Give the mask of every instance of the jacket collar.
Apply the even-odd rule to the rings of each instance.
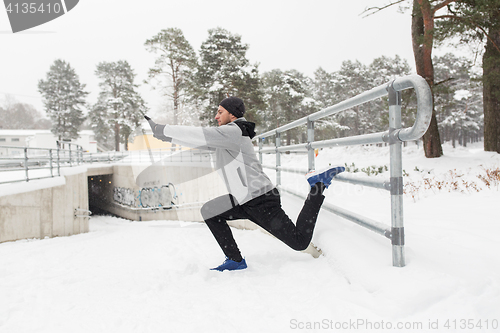
[[[241,117],[233,121],[241,130],[242,132],[242,136],[248,136],[251,140],[255,135],[255,123],[251,122],[249,122],[243,117]]]

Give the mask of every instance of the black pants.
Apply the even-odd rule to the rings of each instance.
[[[319,183],[312,187],[295,225],[281,208],[280,194],[276,188],[241,205],[236,204],[234,198],[229,195],[219,197],[208,202],[202,207],[201,212],[204,219],[225,255],[230,259],[241,262],[242,257],[226,220],[248,219],[260,226],[293,249],[298,251],[306,249],[311,241],[318,214],[324,199],[323,193],[324,185]]]

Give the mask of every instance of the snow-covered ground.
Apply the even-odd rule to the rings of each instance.
[[[317,259],[307,254],[293,251],[278,241],[258,231],[234,230],[235,237],[249,266],[248,270],[222,273],[208,270],[223,261],[223,255],[206,226],[201,223],[173,221],[133,222],[113,217],[99,216],[91,218],[90,233],[67,237],[39,240],[26,240],[0,244],[0,332],[313,332],[331,331],[454,332],[500,332],[500,220],[497,206],[500,201],[499,183],[487,185],[480,177],[487,177],[487,170],[500,169],[500,154],[483,152],[481,143],[465,148],[444,147],[446,155],[438,159],[424,159],[422,150],[413,145],[405,148],[403,164],[407,182],[404,206],[407,266],[399,269],[392,266],[390,241],[326,211],[321,212],[313,241],[325,254]],[[385,223],[390,223],[389,194],[385,191],[336,182],[326,192],[327,201]],[[347,163],[351,170],[388,165],[388,148],[356,147],[320,150],[316,163],[317,167]],[[292,218],[296,217],[302,205],[301,199],[283,194],[283,206]],[[301,176],[283,174],[283,184],[306,194],[307,186]],[[306,168],[305,155],[283,155],[283,165]],[[387,171],[371,177],[389,177]]]

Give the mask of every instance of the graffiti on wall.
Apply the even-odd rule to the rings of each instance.
[[[148,207],[156,207],[160,208],[169,209],[173,207],[176,203],[177,199],[177,195],[173,184],[169,183],[168,185],[164,185],[160,187],[144,188],[140,189],[139,198],[140,206],[147,208]]]
[[[135,199],[136,197],[134,191],[128,188],[114,187],[113,200],[123,205],[131,206],[135,206]]]
[[[114,187],[114,194],[113,196],[114,200],[120,204],[132,207],[155,208],[170,209],[176,205],[178,198],[173,184],[169,183],[160,187],[146,187],[139,190],[137,196],[135,191],[128,188]]]

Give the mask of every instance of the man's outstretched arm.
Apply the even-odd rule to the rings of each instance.
[[[217,128],[209,127],[180,126],[172,125],[163,125],[157,124],[150,118],[145,116],[149,123],[154,133],[154,137],[164,141],[172,142],[187,147],[203,149],[212,149],[219,148],[239,151],[240,147],[241,129],[237,126],[222,126]]]

